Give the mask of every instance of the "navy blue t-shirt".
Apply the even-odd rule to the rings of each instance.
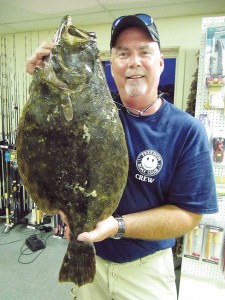
[[[163,104],[157,112],[149,116],[135,117],[128,114],[125,109],[120,111],[120,117],[124,128],[129,154],[129,173],[126,187],[116,212],[119,215],[124,215],[157,207],[164,205],[175,205],[182,209],[201,214],[214,213],[218,211],[215,185],[208,140],[203,125],[195,118],[166,101],[163,99]],[[101,242],[95,243],[96,254],[104,259],[115,262],[128,262],[148,255],[160,250],[171,247],[175,244],[175,239],[171,239],[156,241],[124,238],[117,240],[109,238]]]

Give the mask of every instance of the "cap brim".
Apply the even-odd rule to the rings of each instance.
[[[110,48],[112,48],[115,44],[117,38],[120,33],[127,28],[132,27],[139,27],[143,29],[152,40],[157,42],[158,44],[159,42],[159,41],[150,31],[150,27],[145,24],[141,19],[133,15],[129,16],[127,16],[122,19],[116,27],[113,32],[111,37]]]

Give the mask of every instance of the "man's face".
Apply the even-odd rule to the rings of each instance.
[[[157,43],[152,41],[148,35],[140,28],[132,27],[121,32],[116,41],[116,43],[112,49],[111,62],[111,68],[113,76],[123,102],[128,102],[124,104],[130,104],[134,99],[140,99],[144,97],[149,100],[150,99],[154,100],[157,96],[159,80],[164,67],[163,59]]]

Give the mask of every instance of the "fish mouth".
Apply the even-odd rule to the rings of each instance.
[[[94,32],[86,32],[83,30],[77,28],[72,25],[71,24],[68,28],[68,33],[71,37],[72,41],[73,39],[73,44],[76,43],[86,42],[90,41],[94,41],[96,40],[96,36]]]
[[[70,16],[65,16],[62,21],[61,24],[56,33],[53,40],[56,45],[60,43],[61,38],[67,41],[69,44],[74,45],[78,43],[85,43],[89,41],[96,41],[96,34],[93,32],[87,32],[81,29],[76,28],[72,23],[72,17]]]

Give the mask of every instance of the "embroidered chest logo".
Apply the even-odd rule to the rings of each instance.
[[[145,150],[138,155],[136,162],[136,166],[139,172],[143,175],[147,177],[149,177],[154,176],[160,172],[163,166],[163,160],[161,155],[157,152],[153,150]]]

